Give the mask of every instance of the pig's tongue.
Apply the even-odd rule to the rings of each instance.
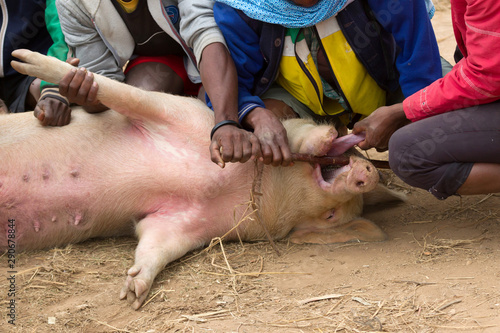
[[[333,141],[332,146],[327,155],[330,156],[338,156],[342,154],[349,149],[365,139],[365,133],[362,133],[358,134],[349,134],[338,138]]]

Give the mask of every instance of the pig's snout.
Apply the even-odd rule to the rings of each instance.
[[[365,160],[358,158],[354,158],[352,157],[350,162],[351,168],[347,176],[346,183],[347,188],[352,192],[357,193],[362,193],[374,190],[379,180],[379,175],[377,169],[369,162]]]
[[[357,194],[371,191],[375,188],[379,180],[378,170],[369,161],[351,155],[349,164],[338,168],[327,166],[321,167],[317,164],[313,173],[313,177],[318,183],[318,184],[323,190],[334,193],[339,191]]]

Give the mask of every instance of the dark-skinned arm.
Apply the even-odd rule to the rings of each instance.
[[[40,122],[44,126],[63,126],[69,124],[71,119],[71,109],[68,100],[59,93],[57,86],[44,81],[40,83],[41,94],[34,109],[34,115]],[[62,61],[66,61],[68,51],[68,47],[64,39],[64,36],[61,30],[60,24],[56,7],[55,0],[46,0],[45,20],[46,28],[53,42],[46,55],[57,58]],[[70,59],[69,64],[76,65]]]
[[[287,166],[291,164],[291,155],[287,140],[286,131],[278,117],[265,107],[264,103],[260,97],[252,94],[254,83],[265,63],[259,45],[259,35],[249,27],[234,9],[226,5],[216,2],[214,6],[214,18],[224,36],[228,48],[231,52],[232,57],[237,74],[238,89],[237,94],[237,101],[238,119],[243,127],[253,132],[259,141],[261,155],[260,160],[267,164]]]
[[[236,122],[233,124],[228,124],[217,128],[213,134],[210,150],[212,161],[223,168],[226,162],[245,162],[252,158],[260,156],[260,147],[257,137],[252,133],[236,126],[239,122],[238,115],[238,94],[237,75],[235,67],[231,57],[225,46],[221,43],[212,43],[204,48],[199,66],[203,85],[211,101],[215,116],[215,125],[227,120]]]
[[[77,68],[76,67],[66,74],[59,83],[59,92],[64,96],[72,103],[77,104],[82,106],[87,113],[95,113],[107,110],[108,108],[102,104],[97,99],[98,84],[94,81],[94,77],[93,73],[89,72],[83,67]]]
[[[364,150],[375,148],[380,151],[387,150],[389,140],[393,133],[400,128],[410,123],[405,114],[402,103],[398,103],[390,106],[384,106],[377,109],[366,118],[356,123],[353,128],[352,132],[355,134],[365,132],[366,135],[365,140],[359,143],[358,147]]]

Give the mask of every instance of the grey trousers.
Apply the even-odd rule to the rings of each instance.
[[[391,168],[397,176],[410,185],[427,190],[439,199],[445,199],[455,193],[468,177],[474,163],[480,162],[500,164],[500,101],[492,103],[466,108],[427,118],[405,126],[394,133],[389,142],[389,160]]]

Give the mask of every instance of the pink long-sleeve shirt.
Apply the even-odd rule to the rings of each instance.
[[[464,56],[445,77],[436,81],[427,87],[406,98],[403,103],[403,108],[408,119],[414,121],[450,111],[463,108],[492,102],[500,99],[500,0],[451,0],[451,8],[453,27],[458,46]]]

